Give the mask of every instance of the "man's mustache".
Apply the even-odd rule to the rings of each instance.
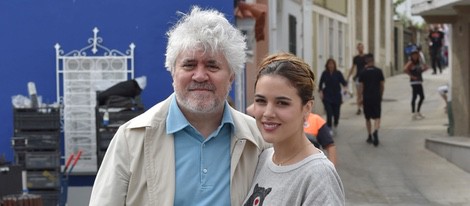
[[[190,90],[205,90],[214,91],[216,88],[213,84],[209,83],[191,83],[188,88]]]

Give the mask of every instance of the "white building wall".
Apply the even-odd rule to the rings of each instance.
[[[301,43],[302,49],[302,55],[304,59],[304,61],[308,63],[312,68],[315,65],[311,65],[313,61],[313,47],[312,49],[313,41],[313,33],[314,31],[312,21],[311,23],[312,17],[312,13],[313,9],[312,6],[312,2],[306,0],[301,3],[303,3],[302,7],[303,11],[302,13],[303,15],[302,19],[303,24],[302,37],[303,42]]]
[[[392,59],[393,53],[392,44],[393,40],[392,35],[394,31],[393,28],[394,28],[393,24],[392,3],[390,0],[385,0],[384,3],[389,5],[385,5],[385,17],[386,15],[385,21],[386,25],[385,30],[385,49],[386,51],[385,62],[388,66],[392,65]]]
[[[278,1],[274,0],[269,3],[275,3],[277,8],[276,9],[276,14],[274,19],[270,23],[271,27],[276,29],[269,29],[276,35],[270,37],[275,41],[272,46],[270,45],[270,53],[283,52],[289,52],[289,21],[289,15],[295,16],[297,22],[296,29],[296,33],[297,37],[296,42],[296,55],[301,56],[303,51],[301,50],[303,41],[301,36],[303,28],[303,17],[301,7],[301,5],[291,0],[284,0]]]
[[[278,31],[280,26],[278,24],[278,19],[280,19],[281,13],[277,10],[281,9],[278,4],[279,4],[277,0],[270,0],[269,3],[269,23],[268,21],[269,30],[268,28],[269,34],[269,50],[268,48],[269,53],[273,53],[278,50],[279,45],[278,44]]]
[[[363,30],[362,33],[363,37],[362,42],[364,45],[364,52],[366,53],[368,52],[368,48],[367,41],[369,39],[368,34],[369,22],[368,20],[369,16],[368,9],[369,5],[368,4],[368,0],[363,0],[362,3],[362,20],[363,24],[362,29]]]
[[[375,62],[377,66],[381,67],[383,65],[379,65],[376,63],[380,62],[382,55],[383,57],[382,52],[380,48],[380,38],[382,34],[380,32],[380,15],[384,15],[381,12],[380,7],[381,9],[380,3],[381,5],[381,0],[373,0],[375,1],[374,6],[375,4],[374,12],[375,13],[370,15],[373,16],[374,20],[374,26],[373,24],[374,30],[374,40],[373,38],[374,44],[374,49],[375,55],[374,53]]]
[[[317,28],[312,29],[316,34],[316,44],[317,55],[316,59],[318,71],[319,72],[323,71],[324,65],[327,59],[331,57],[337,61],[338,69],[344,72],[348,65],[349,59],[351,58],[350,53],[345,50],[351,47],[351,37],[346,33],[350,34],[349,21],[348,17],[330,11],[324,8],[320,7],[316,5],[312,5],[313,15],[317,16],[317,23],[316,21]],[[340,36],[340,30],[341,32],[341,40],[339,40]],[[340,62],[339,56],[342,57]],[[342,48],[340,50],[340,43]]]

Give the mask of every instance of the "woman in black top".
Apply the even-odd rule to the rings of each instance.
[[[325,65],[325,69],[322,74],[320,79],[319,88],[320,93],[327,115],[327,125],[332,130],[334,135],[339,122],[340,111],[340,107],[342,103],[341,84],[346,92],[347,83],[344,78],[341,72],[337,70],[335,59],[329,58]]]
[[[404,72],[410,76],[410,82],[412,89],[412,99],[411,103],[412,115],[412,119],[421,119],[425,117],[420,113],[421,106],[424,100],[424,92],[422,84],[423,80],[422,73],[428,69],[427,65],[421,63],[420,60],[419,51],[415,47],[411,53],[410,59],[409,60],[404,67]],[[419,100],[416,109],[416,100],[419,95]]]

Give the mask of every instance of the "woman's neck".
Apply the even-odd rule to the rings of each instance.
[[[289,142],[276,143],[273,145],[274,151],[273,157],[272,159],[274,163],[280,166],[284,165],[288,165],[296,163],[304,159],[310,155],[320,152],[310,142],[304,134],[302,138],[297,138],[293,141],[292,137]]]

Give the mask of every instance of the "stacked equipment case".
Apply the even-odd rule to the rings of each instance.
[[[15,160],[16,164],[21,165],[27,172],[27,176],[26,180],[28,189],[30,194],[36,194],[41,195],[45,206],[52,205],[57,205],[60,191],[60,108],[49,108],[27,109],[14,109],[14,136],[11,140],[15,155]]]

